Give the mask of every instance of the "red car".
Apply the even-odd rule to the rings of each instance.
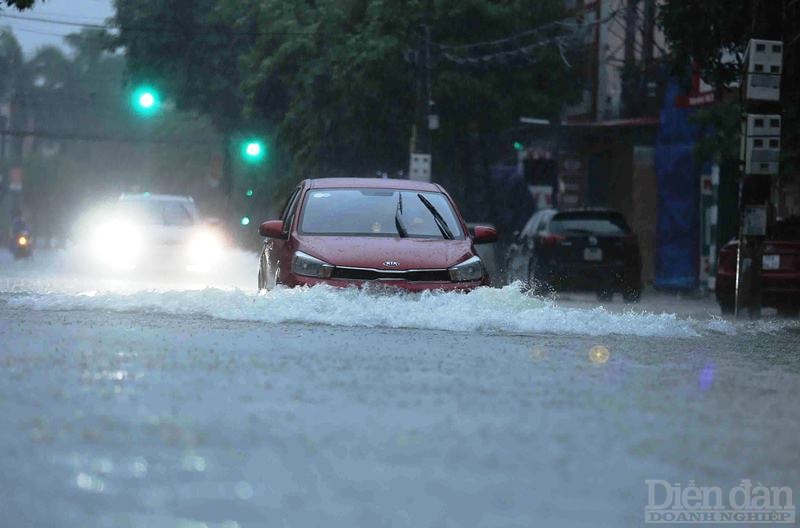
[[[777,308],[779,314],[795,316],[800,312],[800,220],[792,219],[775,223],[765,244],[762,259],[762,305]],[[735,301],[735,287],[738,241],[733,240],[720,249],[716,279],[716,297],[723,313],[733,313]]]
[[[258,289],[270,289],[279,284],[291,286],[326,284],[334,286],[344,286],[380,283],[415,291],[438,289],[445,290],[469,290],[489,283],[489,276],[475,249],[475,244],[496,242],[497,234],[493,227],[475,226],[471,234],[449,194],[438,184],[402,180],[347,178],[304,180],[289,197],[280,219],[260,224],[260,234],[266,238],[260,260]]]

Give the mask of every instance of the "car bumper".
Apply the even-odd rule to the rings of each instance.
[[[351,287],[364,287],[395,288],[407,291],[416,292],[439,290],[446,291],[470,291],[481,286],[486,286],[490,283],[488,276],[476,281],[454,282],[415,282],[403,280],[359,280],[337,279],[322,279],[290,274],[289,280],[285,281],[287,286],[306,286],[325,285],[342,288]]]
[[[800,273],[794,272],[767,272],[762,275],[762,305],[773,307],[783,306],[791,304],[800,304]],[[735,297],[735,274],[718,272],[715,285],[715,296],[719,302],[732,302]]]
[[[534,274],[534,278],[545,282],[558,288],[595,290],[602,287],[621,287],[627,285],[640,286],[641,274],[639,269],[613,264],[579,264],[577,265],[556,265],[544,266]]]
[[[97,259],[99,264],[105,269],[117,272],[164,273],[207,273],[214,270],[217,266],[217,259],[202,262],[191,258],[188,247],[183,245],[172,245],[168,246],[152,246],[147,248],[140,253],[130,258],[114,258],[113,256]]]

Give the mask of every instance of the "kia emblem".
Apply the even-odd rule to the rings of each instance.
[[[397,267],[400,265],[399,262],[395,261],[385,261],[383,264],[384,266],[389,267]]]

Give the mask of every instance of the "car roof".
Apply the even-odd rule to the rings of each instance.
[[[189,202],[194,202],[193,198],[189,196],[160,194],[153,194],[145,192],[146,193],[129,194],[125,193],[119,197],[119,201],[166,201]]]
[[[615,213],[619,214],[620,212],[618,210],[606,207],[594,206],[588,207],[575,207],[569,208],[549,209],[547,210],[556,213],[588,212]]]
[[[307,185],[309,189],[329,188],[339,188],[343,189],[354,188],[367,188],[388,189],[418,191],[425,191],[442,192],[441,187],[433,183],[400,179],[366,178],[321,178],[307,180]]]

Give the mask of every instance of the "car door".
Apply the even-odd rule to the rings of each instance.
[[[528,243],[526,253],[528,257],[528,276],[529,280],[534,279],[535,272],[537,268],[536,261],[542,256],[540,253],[542,249],[541,244],[542,237],[547,234],[549,224],[556,212],[555,210],[544,211],[538,222],[532,229],[528,236]]]
[[[302,194],[302,184],[294,190],[287,201],[285,205],[280,218],[283,223],[283,238],[266,238],[264,244],[264,252],[268,265],[268,274],[270,278],[276,277],[278,282],[285,282],[290,270],[293,247],[293,243],[290,239],[295,215],[300,198]]]
[[[532,243],[532,235],[544,214],[544,211],[539,211],[532,216],[518,235],[507,251],[506,258],[506,267],[507,281],[510,283],[518,280],[525,281],[528,279],[528,270],[529,254]]]

